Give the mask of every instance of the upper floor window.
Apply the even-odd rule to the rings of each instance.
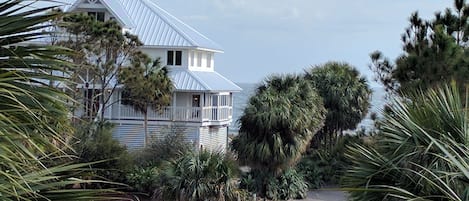
[[[194,63],[195,59],[195,53],[196,52],[192,51],[190,53],[190,66],[194,66],[195,65],[195,61]]]
[[[167,58],[167,65],[175,65],[179,66],[182,65],[182,51],[168,51]]]
[[[212,54],[210,53],[208,53],[207,56],[206,60],[207,58],[207,67],[210,68],[212,64]]]
[[[103,12],[88,12],[88,16],[90,16],[96,20],[99,21],[104,22],[105,20],[105,13]]]
[[[197,54],[197,65],[198,67],[202,67],[202,54],[203,53],[199,52]]]

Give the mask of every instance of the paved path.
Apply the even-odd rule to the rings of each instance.
[[[341,191],[337,191],[336,189],[323,189],[319,190],[316,190],[308,192],[308,196],[306,199],[300,200],[296,200],[299,201],[346,201],[347,199],[347,193]]]

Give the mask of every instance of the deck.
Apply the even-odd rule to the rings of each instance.
[[[161,111],[157,111],[149,109],[148,116],[148,121],[170,121],[193,122],[229,122],[232,120],[232,116],[233,110],[231,106],[219,106],[217,107],[212,106],[208,107],[164,107]],[[114,120],[143,120],[144,118],[143,114],[134,110],[131,106],[120,105],[117,107],[113,107],[105,111],[105,119]]]

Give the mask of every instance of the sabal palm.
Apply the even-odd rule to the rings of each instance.
[[[248,104],[239,120],[240,126],[239,135],[232,142],[232,147],[238,155],[239,160],[243,161],[254,168],[259,168],[275,174],[296,163],[309,144],[312,137],[323,125],[325,114],[325,110],[320,97],[308,82],[297,76],[290,75],[286,76],[274,76],[266,80],[265,83],[258,88],[255,95],[251,97]]]
[[[318,138],[332,137],[336,132],[349,129],[355,129],[358,124],[366,115],[370,106],[370,101],[371,91],[365,77],[361,76],[358,70],[346,63],[329,62],[319,66],[315,66],[308,70],[307,69],[305,78],[310,81],[324,100],[324,105],[327,110],[326,120],[325,125],[317,137]]]
[[[462,102],[457,87],[451,87],[447,86],[414,95],[411,99],[401,100],[395,100],[391,107],[390,113],[385,115],[382,125],[382,129],[373,146],[369,147],[358,145],[350,148],[348,155],[353,164],[344,177],[344,185],[352,191],[351,196],[352,200],[414,199],[421,200],[469,200],[469,192],[469,113]]]
[[[142,52],[137,52],[134,56],[131,67],[121,69],[119,76],[119,80],[123,85],[123,93],[122,104],[131,105],[135,110],[144,114],[145,145],[149,144],[148,121],[148,114],[149,110],[161,111],[165,106],[169,106],[171,102],[173,94],[173,83],[168,75],[168,71],[166,67],[162,67],[160,59],[153,60],[147,55]]]
[[[72,131],[69,123],[67,101],[72,101],[62,92],[49,86],[50,82],[57,81],[63,81],[62,78],[50,75],[51,71],[62,71],[63,66],[70,66],[67,62],[60,60],[58,56],[71,53],[59,47],[49,46],[17,45],[17,43],[35,40],[47,36],[48,32],[41,32],[48,26],[43,24],[56,17],[57,14],[44,14],[51,8],[35,9],[28,8],[28,1],[16,0],[8,0],[0,3],[0,142],[0,200],[58,200],[62,199],[89,200],[94,193],[89,191],[62,191],[57,189],[81,182],[77,179],[72,179],[63,173],[67,171],[77,170],[84,165],[62,165],[47,167],[54,157],[60,158],[66,157],[65,150],[69,148],[66,141]]]

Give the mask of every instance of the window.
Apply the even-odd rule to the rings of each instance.
[[[194,63],[195,57],[195,53],[196,52],[192,51],[190,53],[190,65],[193,66],[195,65],[195,61]]]
[[[211,66],[212,55],[213,54],[209,53],[207,55],[207,67],[210,68]]]
[[[202,67],[202,54],[203,53],[199,52],[197,54],[197,65],[198,67]]]
[[[88,15],[95,19],[95,20],[103,22],[105,21],[105,13],[103,12],[88,12]]]
[[[174,65],[178,66],[182,65],[182,51],[168,51],[167,58],[167,65]]]

